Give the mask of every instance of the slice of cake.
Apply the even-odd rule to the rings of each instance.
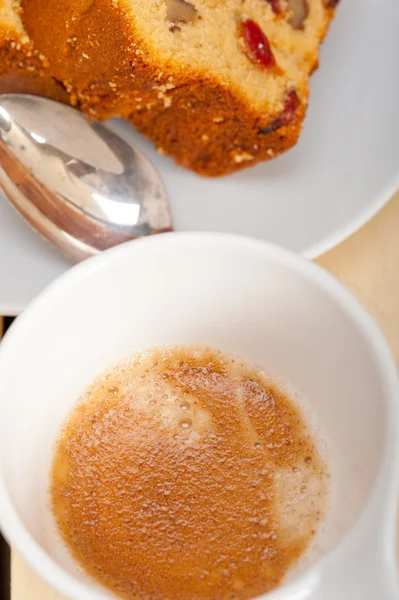
[[[203,174],[213,176],[222,175],[276,156],[296,144],[307,106],[309,77],[318,64],[318,50],[334,12],[334,0],[21,0],[18,26],[22,36],[27,34],[41,65],[41,77],[58,82],[69,95],[70,101],[93,117],[101,119],[116,115],[128,118],[141,131],[156,143],[158,150],[173,157],[177,163]],[[11,56],[6,62],[13,64]]]

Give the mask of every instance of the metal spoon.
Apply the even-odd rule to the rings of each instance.
[[[97,122],[89,123],[82,113],[66,105],[40,97],[18,94],[0,95],[0,184],[9,200],[29,224],[45,239],[54,245],[64,254],[75,260],[80,260],[127,240],[173,229],[165,189],[158,173],[141,152],[129,145],[104,125]]]

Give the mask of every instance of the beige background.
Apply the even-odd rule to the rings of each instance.
[[[368,224],[338,247],[321,257],[317,262],[338,277],[360,300],[372,314],[384,332],[399,364],[399,194],[398,192],[388,205]],[[14,552],[12,559],[12,600],[63,600],[60,595],[51,590]]]

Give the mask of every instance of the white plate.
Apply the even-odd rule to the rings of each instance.
[[[161,171],[169,193],[176,230],[210,230],[240,233],[271,241],[312,258],[339,242],[359,227],[385,203],[399,185],[399,0],[342,0],[322,51],[321,68],[313,77],[309,111],[299,143],[292,151],[273,161],[235,175],[215,180],[201,178],[174,166],[171,161],[157,154],[150,143],[137,134],[125,122],[115,122],[115,128],[127,139],[134,140]],[[0,196],[0,314],[17,314],[52,279],[68,268],[69,263],[31,232]]]

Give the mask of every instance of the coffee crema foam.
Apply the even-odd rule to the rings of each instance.
[[[309,547],[325,512],[328,472],[314,436],[296,404],[257,370],[238,359],[210,349],[169,347],[148,351],[120,364],[95,380],[72,411],[57,442],[51,474],[51,505],[61,535],[71,553],[87,574],[122,598],[142,600],[238,600],[256,597],[275,588]]]

